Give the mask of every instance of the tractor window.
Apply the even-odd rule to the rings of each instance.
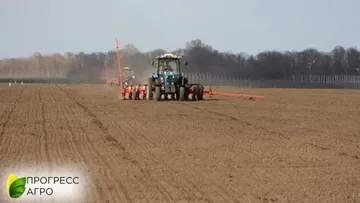
[[[159,65],[159,73],[164,73],[162,72],[169,71],[174,73],[172,74],[179,74],[179,67],[178,69],[179,64],[178,61],[170,60],[163,60],[165,61],[161,61]]]
[[[123,70],[123,77],[125,78],[133,76],[132,75],[132,71],[130,70]]]

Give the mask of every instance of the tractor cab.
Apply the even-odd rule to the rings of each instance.
[[[154,74],[158,75],[160,77],[166,76],[170,76],[179,77],[177,76],[181,75],[181,66],[180,68],[182,56],[180,56],[172,54],[165,54],[157,57],[157,61],[152,61],[152,66],[156,67],[156,71]],[[187,61],[186,60],[185,65],[187,65]]]
[[[168,59],[160,59],[159,62],[159,64],[157,68],[158,69],[157,72],[158,74],[179,75],[180,73],[180,61],[177,59],[170,60]]]
[[[132,82],[135,78],[134,72],[133,69],[132,69],[129,67],[124,67],[122,71],[123,81],[123,82],[125,85],[126,86],[132,83]]]

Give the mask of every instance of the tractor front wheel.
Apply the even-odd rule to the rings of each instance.
[[[155,99],[156,101],[160,101],[161,99],[161,87],[160,86],[156,86],[155,89]]]
[[[185,87],[180,87],[179,98],[180,101],[185,101],[186,90]]]
[[[180,97],[180,92],[178,88],[175,93],[176,100],[179,101]]]

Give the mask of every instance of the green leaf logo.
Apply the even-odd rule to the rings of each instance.
[[[24,194],[26,187],[25,189],[26,183],[26,177],[23,177],[19,178],[13,174],[10,174],[8,178],[7,185],[7,189],[8,193],[11,198],[18,198],[23,195],[23,192]]]

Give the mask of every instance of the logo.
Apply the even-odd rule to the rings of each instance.
[[[47,173],[49,174],[37,173],[34,174],[30,173],[18,173],[19,177],[12,173],[7,177],[6,191],[10,199],[19,199],[33,201],[48,200],[51,202],[55,199],[65,199],[67,200],[75,198],[74,201],[79,202],[75,199],[81,199],[82,193],[79,193],[79,190],[82,190],[80,177],[70,173]]]
[[[14,174],[10,174],[8,177],[7,184],[7,189],[8,193],[11,198],[17,198],[21,197],[24,193],[26,189],[26,177],[23,177],[19,178],[15,175]]]

